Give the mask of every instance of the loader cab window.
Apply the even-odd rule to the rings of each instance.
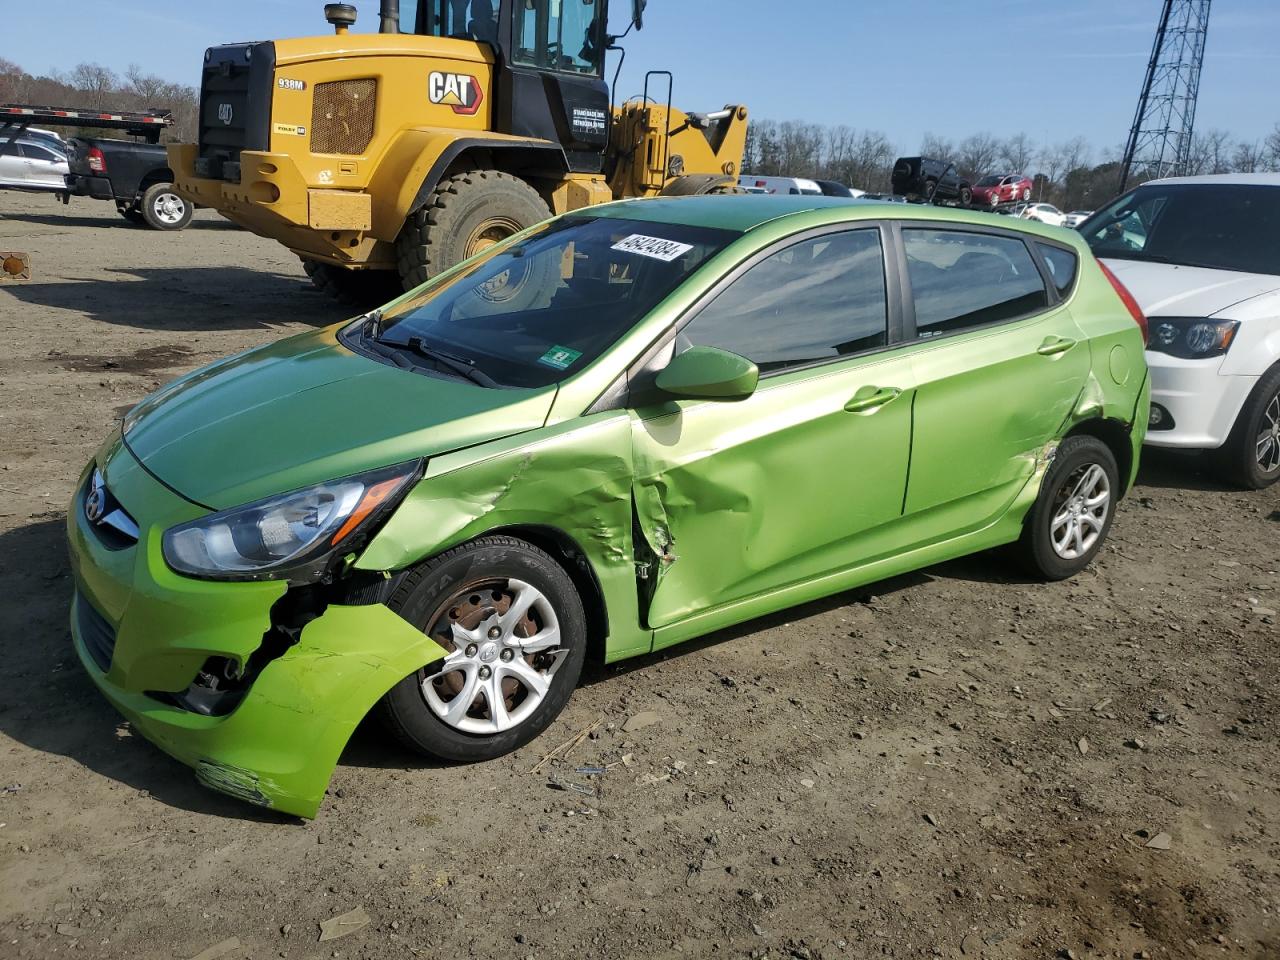
[[[422,0],[416,19],[419,23],[418,32],[425,35],[456,39],[467,39],[490,43],[496,47],[498,43],[497,13],[499,0]],[[403,2],[401,8],[401,24],[411,22]]]
[[[516,0],[513,30],[514,54],[512,58],[516,64],[554,71],[600,76],[606,26],[601,20],[604,4],[603,0]]]

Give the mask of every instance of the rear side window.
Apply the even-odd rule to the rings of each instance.
[[[1077,269],[1078,263],[1077,257],[1072,253],[1062,248],[1043,244],[1037,244],[1037,248],[1049,268],[1055,286],[1059,294],[1065,296],[1072,286]]]
[[[887,344],[887,308],[883,253],[878,229],[872,228],[827,235],[797,243],[767,257],[738,278],[684,328],[680,336],[689,344],[718,347],[749,358],[764,372],[855,354]]]
[[[1012,238],[956,231],[905,229],[903,235],[916,316],[917,337],[928,338],[991,323],[1010,320],[1044,309],[1049,301],[1043,279],[1023,241]]]

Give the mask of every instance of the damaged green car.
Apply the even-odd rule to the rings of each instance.
[[[138,405],[85,469],[67,518],[76,587],[71,616],[75,648],[96,685],[139,732],[188,766],[206,786],[291,814],[314,817],[344,744],[370,710],[410,749],[456,762],[494,758],[537,737],[566,705],[588,656],[606,662],[643,654],[780,608],[996,545],[1015,544],[1029,567],[1050,580],[1074,575],[1092,560],[1135,473],[1149,406],[1140,321],[1075,233],[976,213],[895,204],[755,196],[629,201],[562,217],[521,233],[370,315],[228,358],[171,383]]]

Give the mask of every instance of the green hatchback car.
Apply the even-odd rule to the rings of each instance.
[[[67,517],[76,588],[71,617],[75,648],[95,684],[140,733],[193,769],[204,785],[289,814],[314,817],[347,738],[370,710],[410,749],[456,762],[492,758],[525,744],[550,724],[568,701],[588,656],[607,662],[641,655],[778,609],[986,548],[1013,543],[1031,569],[1049,580],[1072,576],[1095,557],[1136,470],[1149,404],[1142,318],[1074,232],[940,208],[804,197],[737,196],[623,202],[551,220],[498,245],[376,312],[225,359],[171,383],[135,407],[86,468]]]

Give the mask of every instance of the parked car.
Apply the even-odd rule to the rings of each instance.
[[[828,196],[850,198],[857,198],[863,196],[865,191],[850,187],[837,181],[823,180],[815,180],[824,195]]]
[[[1030,200],[1034,184],[1032,180],[1021,174],[990,175],[979,180],[973,187],[973,203],[980,205],[984,204],[994,206],[1005,203]]]
[[[1077,210],[1065,214],[1064,222],[1064,226],[1075,229],[1088,218],[1093,215],[1094,211]]]
[[[1147,352],[1152,378],[1153,402],[1147,442],[1153,446],[1211,450],[1225,478],[1247,488],[1262,488],[1280,480],[1280,233],[1280,174],[1236,174],[1150,181],[1112,202],[1078,228],[1099,258],[1128,287],[1149,318],[1151,337]]]
[[[811,179],[774,176],[743,175],[739,177],[739,187],[758,188],[770,194],[795,195],[799,194],[817,196],[823,195],[823,191],[818,182]]]
[[[566,705],[588,654],[611,661],[650,652],[782,608],[999,544],[1015,543],[1028,570],[1051,581],[1078,574],[1096,555],[1134,475],[1148,412],[1141,329],[1078,235],[954,210],[797,197],[721,196],[620,203],[560,217],[506,241],[386,309],[222,360],[171,383],[132,409],[82,473],[67,519],[75,588],[71,627],[84,669],[135,729],[193,768],[204,785],[296,815],[313,816],[347,737],[371,709],[409,749],[458,762],[497,757],[537,737]]]
[[[66,156],[58,152],[55,146],[43,138],[31,138],[24,135],[12,140],[6,137],[0,137],[0,188],[38,192],[65,193],[67,189],[64,179],[68,171],[68,162]]]
[[[1028,204],[1021,204],[1013,209],[1012,214],[1019,218],[1037,221],[1054,226],[1064,226],[1066,217],[1060,210],[1051,204],[1043,203],[1032,203]]]
[[[191,222],[193,206],[174,191],[165,147],[141,141],[98,138],[74,138],[69,141],[69,167],[65,187],[71,194],[114,202],[119,212],[130,222],[166,231],[182,230]]]
[[[971,184],[959,175],[954,165],[941,160],[923,157],[902,157],[896,161],[891,174],[891,185],[893,192],[911,199],[927,202],[952,201],[963,207],[971,205],[973,194]]]

